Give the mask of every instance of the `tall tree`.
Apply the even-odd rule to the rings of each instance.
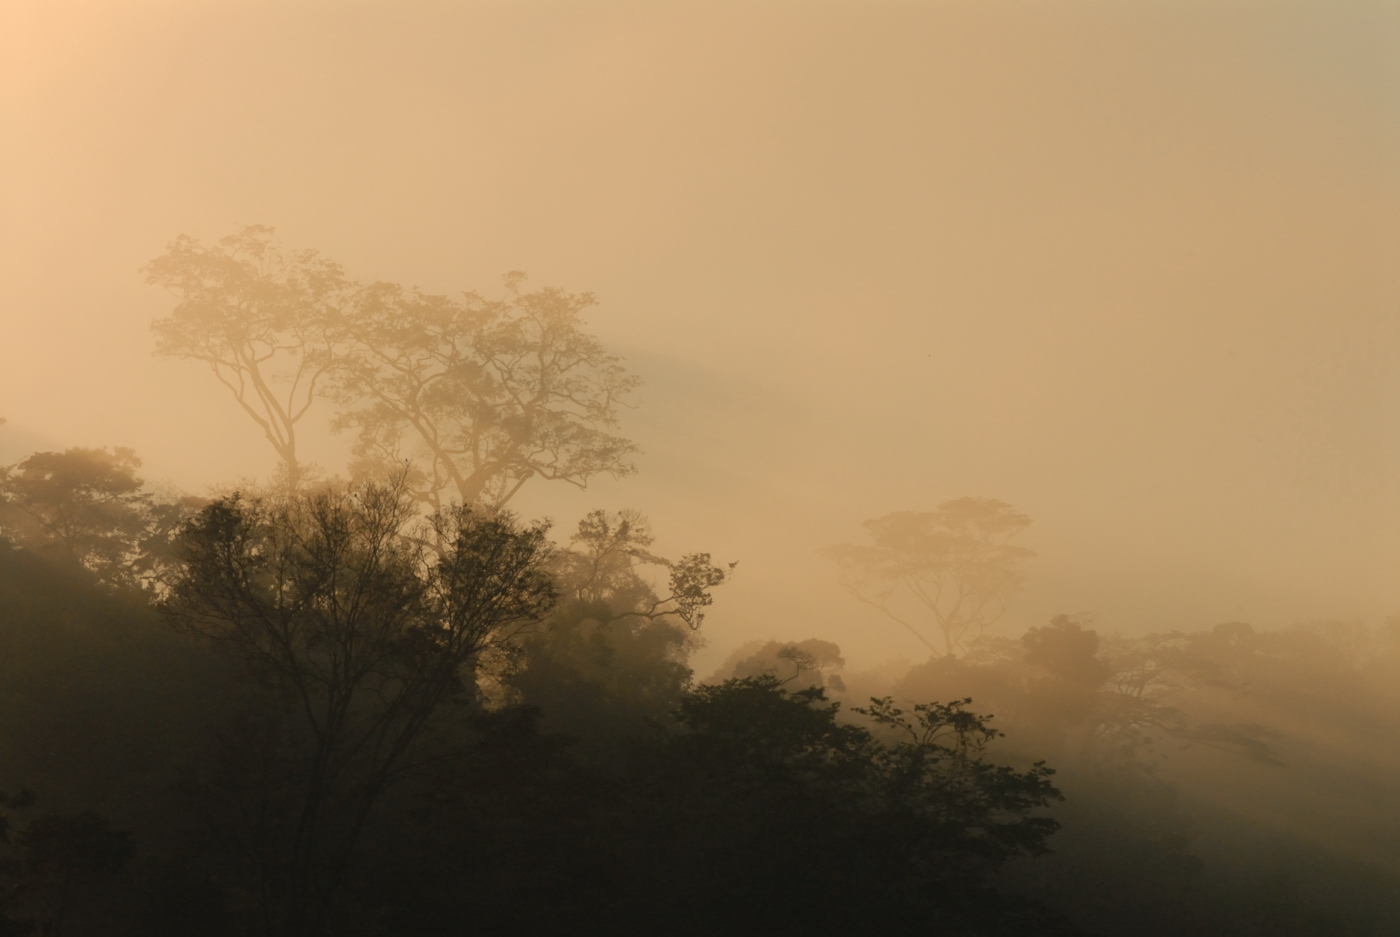
[[[503,506],[533,477],[561,481],[583,488],[596,475],[624,476],[636,470],[627,458],[638,450],[629,440],[615,434],[617,409],[639,383],[599,341],[582,330],[581,314],[596,301],[591,294],[571,294],[553,288],[522,292],[523,273],[506,276],[507,293],[504,299],[488,299],[471,292],[459,298],[429,295],[382,282],[363,291],[343,321],[345,353],[336,370],[336,392],[344,407],[334,425],[357,430],[355,473],[362,476],[394,471],[408,462],[413,496],[437,510],[447,496],[468,504]]]
[[[410,764],[416,744],[451,700],[472,698],[471,671],[481,654],[548,613],[554,601],[544,524],[523,528],[503,511],[485,515],[459,507],[431,519],[441,552],[423,550],[424,537],[409,535],[417,514],[399,482],[262,502],[228,498],[209,506],[186,528],[183,571],[163,606],[178,626],[233,651],[288,703],[271,749],[234,752],[230,762],[238,771],[261,758],[288,763],[287,783],[217,799],[229,810],[222,829],[244,852],[271,929],[300,936],[321,932],[365,823],[384,791]]]
[[[314,402],[333,357],[329,330],[352,289],[339,266],[308,249],[284,253],[271,227],[247,226],[207,248],[188,236],[181,236],[144,268],[147,283],[166,287],[179,300],[170,316],[153,323],[158,354],[204,362],[261,430],[280,460],[287,487],[294,491],[304,474],[297,447],[297,426]]]
[[[874,607],[909,630],[937,656],[960,653],[1001,616],[1024,581],[1023,566],[1035,553],[1011,542],[1030,525],[1030,519],[999,500],[967,497],[940,504],[934,512],[897,512],[864,522],[873,543],[868,545],[842,544],[821,551],[839,564],[842,586],[858,599]],[[932,643],[914,618],[921,615],[932,623],[941,637],[942,648]]]

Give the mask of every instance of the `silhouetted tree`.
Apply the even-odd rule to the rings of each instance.
[[[29,791],[22,791],[15,795],[0,794],[0,861],[0,934],[68,935],[72,937],[105,937],[116,933],[125,909],[119,906],[129,883],[123,881],[135,851],[128,833],[112,829],[108,819],[90,810],[68,815],[50,811],[16,823],[16,815],[30,810],[35,800]]]
[[[166,286],[179,300],[171,315],[153,323],[158,354],[204,361],[263,432],[278,455],[287,487],[294,491],[304,475],[297,448],[297,426],[320,394],[331,391],[343,407],[332,426],[357,430],[352,471],[356,478],[392,476],[409,462],[410,491],[434,511],[446,506],[445,491],[467,504],[504,506],[530,477],[553,479],[584,487],[593,475],[630,475],[635,444],[615,434],[617,410],[639,382],[596,339],[582,331],[581,313],[595,302],[591,294],[571,294],[555,289],[522,292],[523,273],[506,276],[507,296],[499,301],[468,292],[460,298],[427,295],[384,282],[361,288],[347,280],[340,266],[308,250],[283,253],[271,228],[248,225],[209,248],[184,235],[144,269],[148,284]]]
[[[294,491],[303,473],[297,450],[297,426],[314,402],[333,357],[330,332],[352,288],[338,265],[307,249],[284,254],[271,227],[246,226],[209,248],[184,235],[169,244],[166,252],[143,268],[147,284],[163,286],[179,300],[170,316],[152,323],[158,354],[204,362],[261,430],[279,457],[286,486]]]
[[[984,717],[965,710],[965,703],[919,706],[911,718],[887,700],[873,700],[867,714],[884,727],[882,736],[838,718],[840,703],[829,703],[820,687],[788,690],[779,678],[767,674],[697,688],[683,700],[678,715],[682,730],[670,740],[639,790],[640,800],[622,808],[637,815],[623,822],[642,826],[635,835],[645,843],[632,860],[644,865],[631,871],[654,890],[693,900],[701,893],[739,920],[811,927],[874,913],[882,923],[923,919],[941,905],[956,906],[958,893],[974,894],[990,873],[1013,856],[1038,853],[1058,824],[1039,812],[1059,796],[1043,763],[1021,770],[995,765],[985,758],[985,743],[997,735]]]
[[[1030,525],[1030,519],[999,500],[980,498],[963,498],[941,504],[934,512],[897,512],[864,522],[874,545],[843,544],[821,551],[839,564],[842,586],[859,600],[876,608],[906,628],[935,654],[953,655],[962,652],[992,624],[999,619],[1025,579],[1021,569],[1034,552],[1011,542]],[[905,609],[911,599],[914,611],[928,615],[943,641],[940,649],[931,642]]]
[[[287,702],[283,716],[251,734],[252,751],[234,751],[224,761],[226,772],[241,772],[254,783],[248,812],[233,814],[226,831],[247,856],[266,921],[292,934],[313,934],[325,928],[328,913],[367,818],[385,789],[412,763],[414,749],[446,704],[473,697],[471,670],[481,655],[547,614],[554,602],[544,524],[521,528],[508,513],[481,514],[459,507],[432,517],[432,530],[411,537],[415,512],[400,483],[374,484],[269,502],[229,497],[206,508],[187,526],[182,543],[184,569],[163,606],[176,625],[230,650]],[[437,541],[441,551],[425,550],[425,538]]]
[[[156,498],[135,474],[141,463],[131,449],[119,447],[113,450],[73,448],[62,452],[39,452],[12,466],[0,467],[0,530],[16,543],[40,554],[81,565],[109,585],[157,587],[169,565],[171,539],[181,523],[200,502],[186,497]]]
[[[38,452],[17,464],[0,470],[0,496],[3,506],[0,520],[11,539],[38,552],[55,554],[110,579],[115,577],[144,533],[150,499],[135,471],[141,463],[130,448],[113,450],[73,448],[63,452]]]
[[[428,935],[558,933],[589,920],[613,934],[841,934],[867,929],[892,934],[1045,934],[1031,908],[987,889],[987,874],[1011,856],[1037,853],[1056,824],[1039,813],[1058,796],[1043,765],[1020,771],[991,765],[980,746],[992,730],[960,704],[923,707],[912,720],[881,702],[889,739],[843,720],[818,688],[791,691],[768,675],[695,689],[681,697],[672,731],[646,737],[611,765],[581,766],[565,739],[541,733],[529,709],[509,709],[488,715],[479,725],[477,746],[461,766],[442,771],[405,822],[410,842],[403,867],[385,855],[397,925],[405,932]]]

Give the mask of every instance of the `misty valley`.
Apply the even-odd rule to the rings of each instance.
[[[317,251],[285,247],[271,227],[245,226],[211,245],[182,235],[142,271],[171,298],[151,327],[158,355],[196,363],[269,446],[278,468],[266,478],[219,478],[197,493],[145,482],[139,452],[108,444],[35,451],[0,469],[0,935],[368,937],[540,934],[1225,935],[1388,935],[1400,929],[1400,620],[1320,619],[1267,628],[1240,621],[1135,634],[1071,609],[1025,629],[1007,617],[1042,558],[1025,544],[1032,517],[984,491],[873,516],[845,542],[812,546],[850,610],[909,640],[912,657],[876,667],[850,665],[836,641],[749,635],[710,673],[692,664],[749,557],[657,551],[668,518],[604,504],[566,529],[519,511],[519,492],[633,476],[644,440],[622,434],[620,409],[636,406],[643,379],[586,327],[593,298],[507,275],[499,292],[436,295],[385,281],[359,281]],[[352,440],[347,464],[327,468],[307,458],[302,440],[311,426]]]

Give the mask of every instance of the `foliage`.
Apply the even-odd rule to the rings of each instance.
[[[410,762],[416,746],[447,703],[471,699],[470,671],[482,655],[547,614],[556,596],[545,566],[549,555],[544,526],[520,527],[508,513],[480,514],[462,507],[432,517],[432,535],[441,551],[426,551],[423,536],[407,536],[414,513],[401,484],[370,484],[355,489],[295,497],[276,502],[247,502],[235,495],[210,505],[187,527],[181,544],[185,568],[162,606],[176,626],[227,649],[286,701],[282,727],[266,720],[230,742],[234,759],[250,766],[261,760],[272,777],[285,767],[293,771],[297,782],[284,785],[278,823],[264,824],[267,839],[242,837],[236,817],[226,831],[247,855],[266,920],[294,934],[319,932],[366,820],[382,793]],[[270,790],[256,778],[244,795],[264,799]]]
[[[862,727],[838,720],[840,703],[828,703],[820,687],[788,691],[775,676],[763,675],[698,687],[683,703],[678,716],[686,732],[672,740],[672,768],[690,779],[694,797],[702,801],[718,794],[730,809],[752,820],[736,838],[715,842],[717,868],[739,863],[760,876],[759,866],[816,846],[809,838],[834,838],[824,850],[843,875],[857,874],[844,864],[859,853],[862,865],[876,861],[869,849],[877,850],[879,874],[867,887],[904,888],[941,883],[978,881],[1012,855],[1037,852],[1058,825],[1050,818],[1031,815],[1059,796],[1041,763],[1024,772],[985,761],[985,742],[999,734],[987,725],[987,718],[964,710],[964,703],[919,705],[912,722],[888,700],[874,700],[865,714],[907,736],[886,744]],[[772,831],[764,829],[803,802],[812,829]]]
[[[0,467],[0,530],[14,542],[44,555],[79,565],[108,585],[158,590],[171,564],[171,545],[176,529],[200,502],[192,497],[156,497],[135,473],[142,463],[131,449],[119,447],[113,450],[72,448],[62,452],[39,452],[12,466]]]
[[[986,875],[1008,856],[1038,850],[1054,827],[1053,821],[1020,822],[1055,798],[1046,770],[1002,771],[986,763],[972,744],[961,751],[939,739],[886,744],[860,726],[843,721],[819,689],[787,690],[771,675],[694,688],[680,700],[676,732],[651,738],[608,772],[578,761],[562,738],[541,733],[530,710],[502,710],[480,723],[478,745],[460,766],[442,771],[414,811],[398,826],[416,847],[396,845],[391,854],[423,857],[391,873],[397,923],[410,933],[553,933],[580,919],[605,921],[609,933],[834,933],[877,924],[883,933],[1051,933],[1030,907],[984,890]],[[986,808],[979,816],[961,812],[976,801]]]
[[[356,835],[355,798],[365,791],[371,760],[348,753],[396,691],[391,679],[359,697],[347,721],[341,782],[325,796],[309,897],[325,900],[324,932],[352,935],[563,933],[589,919],[620,935],[729,933],[1074,934],[1036,899],[1100,934],[1232,936],[1394,933],[1394,876],[1362,849],[1384,856],[1394,836],[1385,812],[1395,756],[1376,741],[1394,737],[1400,646],[1391,628],[1325,621],[1267,633],[1239,624],[1125,639],[1062,616],[1018,639],[990,639],[915,667],[892,697],[956,701],[923,706],[877,698],[855,722],[829,700],[799,651],[834,673],[841,649],[816,641],[757,644],[729,663],[753,669],[746,680],[690,688],[685,654],[696,638],[647,573],[661,573],[643,519],[591,515],[566,550],[546,554],[537,566],[559,597],[549,615],[460,668],[456,685],[382,788]],[[258,895],[259,875],[289,872],[318,742],[290,681],[246,655],[216,655],[161,626],[142,593],[107,588],[81,568],[6,545],[0,566],[0,787],[39,789],[45,813],[13,805],[0,882],[12,934],[61,921],[63,934],[243,934],[295,930],[290,875],[280,891]],[[455,520],[426,528],[411,521],[368,563],[362,522],[321,527],[356,532],[335,551],[314,522],[316,501],[368,512],[343,490],[222,502],[200,516],[206,520],[237,503],[253,546],[223,554],[253,569],[247,589],[296,628],[307,685],[328,680],[339,594],[411,594],[426,617],[433,590],[391,593],[404,568],[428,584],[454,540]],[[339,890],[329,890],[335,845],[359,843]],[[1302,819],[1291,831],[1271,824],[1259,806]],[[1259,765],[1250,737],[1289,768]],[[278,540],[273,520],[286,517],[302,524]],[[57,884],[72,868],[76,885],[65,904]],[[263,684],[233,681],[235,662]],[[1060,769],[1051,778],[1034,765],[1046,756]],[[379,676],[407,665],[380,658]],[[995,709],[1002,738],[980,713]],[[234,637],[207,632],[229,651]]]
[[[844,682],[838,671],[846,664],[840,649],[835,643],[814,639],[797,642],[761,641],[750,642],[736,649],[708,682],[719,683],[732,678],[742,678],[768,674],[781,677],[784,685],[793,688],[815,686],[841,693],[847,691]]]
[[[510,700],[542,708],[547,726],[576,736],[591,757],[615,760],[622,740],[667,726],[691,678],[686,658],[695,644],[694,630],[703,617],[698,610],[710,604],[710,590],[728,580],[729,570],[711,565],[707,554],[692,554],[675,563],[651,552],[653,537],[645,517],[626,509],[618,514],[595,510],[581,520],[568,548],[555,554],[552,569],[562,600],[543,628],[523,637],[504,682]],[[646,573],[648,569],[668,571],[671,588],[669,595],[659,595]]]
[[[941,861],[943,877],[972,878],[996,868],[1015,855],[1044,853],[1046,839],[1060,826],[1054,819],[1031,814],[1061,796],[1048,779],[1055,773],[1040,760],[1024,771],[986,761],[986,745],[1003,734],[989,726],[990,718],[966,710],[971,698],[949,703],[915,704],[912,717],[887,698],[873,699],[869,708],[856,709],[880,725],[897,730],[902,737],[896,744],[881,749],[877,758],[888,800],[921,817],[938,831],[926,841],[940,844],[932,851],[922,842],[915,862],[934,869]]]
[[[628,459],[637,447],[609,431],[617,426],[616,411],[639,382],[596,339],[582,331],[581,313],[595,302],[591,294],[570,294],[556,289],[522,292],[523,273],[506,277],[507,297],[492,300],[470,292],[459,298],[427,295],[382,282],[365,289],[338,323],[344,353],[336,371],[336,396],[344,407],[334,425],[357,430],[355,473],[359,475],[392,473],[408,461],[413,495],[435,509],[442,507],[444,492],[464,502],[503,506],[533,476],[585,487],[589,478],[602,473],[620,477],[635,471]]]
[[[654,539],[645,516],[626,509],[616,514],[597,509],[580,520],[576,533],[571,538],[572,548],[559,554],[555,568],[556,576],[573,601],[591,608],[607,607],[614,618],[640,618],[653,621],[670,620],[697,631],[704,621],[703,609],[713,604],[710,590],[727,582],[738,563],[722,568],[713,564],[709,553],[688,554],[673,562],[649,552]],[[668,570],[669,595],[659,596],[639,572],[648,565]]]

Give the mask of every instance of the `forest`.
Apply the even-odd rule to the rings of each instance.
[[[523,274],[508,274],[500,294],[433,295],[392,283],[355,281],[336,263],[252,225],[209,245],[182,235],[143,270],[174,302],[151,326],[158,354],[203,364],[276,454],[277,473],[192,494],[146,484],[137,452],[115,447],[33,452],[0,472],[0,935],[383,935],[527,934],[1382,935],[1399,930],[1400,621],[1320,620],[1270,630],[1231,620],[1206,628],[1126,636],[1066,612],[1015,636],[1001,626],[1036,554],[1022,543],[1031,519],[1003,501],[977,494],[870,519],[856,542],[818,547],[830,576],[851,601],[920,642],[922,660],[885,670],[852,670],[833,641],[754,638],[705,675],[690,662],[745,557],[655,554],[653,521],[632,509],[595,509],[568,531],[510,508],[522,488],[634,474],[639,442],[620,435],[618,416],[642,381],[586,327],[592,295],[530,288]],[[353,437],[353,458],[336,474],[303,458],[298,435],[315,419]]]

